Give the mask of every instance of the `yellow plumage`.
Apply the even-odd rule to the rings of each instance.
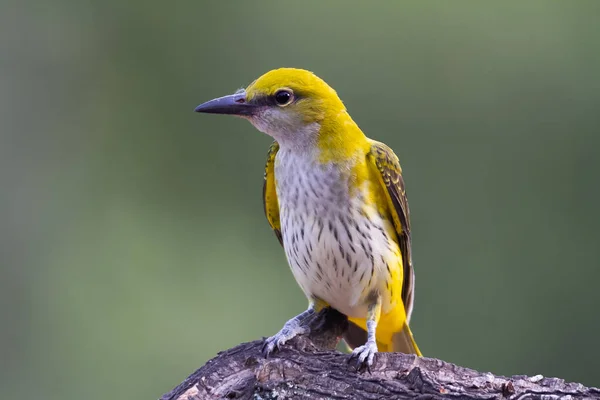
[[[372,190],[366,198],[366,203],[372,203],[391,222],[388,235],[397,238],[398,258],[392,261],[390,284],[387,288],[392,306],[388,312],[381,313],[377,321],[376,337],[381,351],[400,351],[407,353],[421,354],[409,328],[406,308],[412,310],[413,295],[412,278],[412,261],[410,257],[410,238],[408,210],[399,164],[391,149],[380,143],[369,141],[365,147],[364,162],[356,164],[353,170],[353,187],[357,188],[365,181],[373,182]],[[275,142],[269,150],[265,171],[264,196],[265,215],[278,238],[281,238],[281,225],[279,219],[279,207],[275,186],[274,162],[279,145]],[[366,318],[350,318],[349,320],[366,331]],[[406,275],[409,283],[403,290]],[[395,206],[393,198],[398,200]]]
[[[245,92],[214,100],[198,107],[197,111],[233,114],[246,118],[260,130],[272,136],[275,140],[268,153],[263,194],[265,211],[268,221],[284,248],[293,273],[311,303],[308,310],[289,321],[279,333],[267,341],[267,352],[306,329],[302,324],[307,315],[324,306],[331,306],[346,314],[352,323],[345,339],[355,350],[360,362],[372,363],[374,351],[400,351],[421,355],[408,325],[414,298],[414,274],[412,265],[409,212],[400,165],[393,151],[384,144],[367,138],[349,115],[335,91],[322,80],[308,71],[286,68],[268,72],[248,86]]]

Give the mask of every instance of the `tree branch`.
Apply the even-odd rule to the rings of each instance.
[[[191,375],[172,391],[162,396],[161,400],[238,399],[448,399],[542,399],[547,400],[600,399],[600,389],[586,387],[577,383],[566,383],[563,379],[520,376],[504,377],[460,367],[440,360],[397,353],[378,353],[371,371],[356,371],[354,364],[348,363],[349,356],[334,350],[347,326],[346,317],[334,310],[328,309],[319,314],[310,322],[312,330],[310,336],[294,338],[271,358],[265,359],[261,352],[263,340],[242,344],[220,353]]]

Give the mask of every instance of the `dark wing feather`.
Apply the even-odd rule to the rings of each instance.
[[[269,223],[280,243],[283,245],[281,232],[281,228],[279,216],[279,206],[276,191],[274,171],[274,164],[276,155],[279,149],[278,143],[275,140],[271,145],[268,152],[267,161],[265,166],[263,192],[263,201],[265,214]]]
[[[402,176],[402,172],[398,158],[388,146],[382,143],[373,141],[368,157],[380,173],[381,181],[385,187],[392,215],[394,220],[394,224],[398,239],[403,261],[403,278],[402,297],[407,317],[407,322],[409,321],[412,312],[414,295],[414,271],[412,263],[411,248],[410,220],[408,203],[405,191],[405,186]]]

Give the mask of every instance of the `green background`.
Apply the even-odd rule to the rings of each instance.
[[[270,139],[241,119],[196,114],[191,110],[202,101],[233,92],[274,67],[293,66],[313,70],[336,89],[356,121],[368,135],[393,147],[403,165],[412,215],[414,259],[417,276],[416,305],[411,328],[425,355],[500,374],[542,374],[600,386],[599,312],[600,176],[600,1],[419,2],[328,2],[78,1],[35,2],[3,0],[0,12],[0,396],[53,399],[157,398],[222,349],[276,332],[287,319],[304,309],[306,302],[287,267],[283,252],[263,216],[261,198],[263,166]]]

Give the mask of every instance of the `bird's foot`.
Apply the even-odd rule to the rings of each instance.
[[[369,370],[373,363],[374,357],[378,350],[377,345],[375,341],[366,341],[365,345],[355,348],[352,353],[350,357],[349,362],[355,358],[356,358],[356,369],[359,370],[364,366]]]
[[[266,339],[262,350],[264,355],[267,357],[276,349],[278,349],[289,340],[299,335],[309,333],[311,329],[307,326],[302,324],[297,318],[293,318],[286,322],[281,330],[276,334]]]

